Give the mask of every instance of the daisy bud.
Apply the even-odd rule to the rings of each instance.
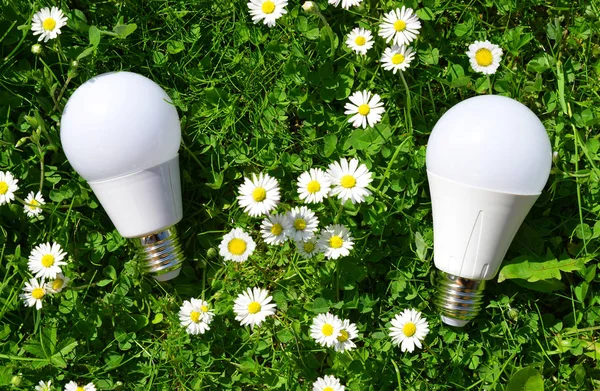
[[[553,163],[557,163],[559,159],[559,155],[558,151],[554,151],[552,157]]]
[[[218,254],[216,249],[212,247],[206,251],[206,257],[210,259],[215,258]]]
[[[42,51],[42,46],[39,44],[35,44],[31,46],[31,52],[35,55],[40,55]]]
[[[11,380],[11,385],[15,387],[19,387],[21,385],[22,381],[22,375],[20,372],[19,374],[12,377]]]
[[[303,9],[308,13],[315,13],[319,11],[317,4],[312,1],[306,1],[302,6]]]

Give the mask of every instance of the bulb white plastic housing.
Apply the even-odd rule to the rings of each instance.
[[[68,160],[76,171],[87,181],[122,237],[135,238],[140,253],[146,262],[146,270],[159,280],[168,280],[178,276],[183,258],[174,226],[183,217],[179,170],[178,153],[181,137],[179,117],[166,92],[158,85],[146,77],[130,72],[113,72],[99,75],[82,84],[68,100],[61,119],[61,142]]]
[[[445,323],[456,326],[463,326],[476,315],[480,308],[485,280],[494,278],[518,229],[540,194],[549,176],[552,157],[551,145],[543,124],[527,107],[512,99],[500,96],[486,95],[468,99],[452,107],[437,122],[429,138],[426,155],[427,172],[432,202],[434,230],[434,263],[441,272],[436,301]]]

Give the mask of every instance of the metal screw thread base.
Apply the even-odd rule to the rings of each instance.
[[[157,233],[133,239],[136,246],[136,253],[143,261],[143,268],[144,272],[150,274],[158,281],[168,281],[178,276],[181,268],[184,257],[176,230],[174,225],[165,230]]]
[[[477,315],[481,308],[485,284],[485,280],[475,280],[464,278],[439,271],[437,281],[437,291],[435,299],[435,303],[439,310],[443,322],[449,325],[460,327],[465,325]]]

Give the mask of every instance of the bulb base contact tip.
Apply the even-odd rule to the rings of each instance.
[[[150,274],[158,281],[167,281],[177,277],[180,272],[184,257],[175,226],[171,226],[163,231],[149,235],[133,239],[136,246],[136,253],[143,263],[142,267],[144,272]]]
[[[485,286],[485,280],[474,280],[461,277],[439,271],[437,281],[437,290],[435,299],[435,303],[440,313],[442,322],[451,326],[460,327],[464,326],[477,315],[481,308],[483,300],[483,293]]]

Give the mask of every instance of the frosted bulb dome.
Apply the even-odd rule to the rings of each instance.
[[[531,110],[515,100],[502,96],[486,95],[471,98],[455,105],[442,116],[433,129],[428,142],[426,157],[427,170],[444,178],[475,187],[500,192],[525,195],[539,195],[547,180],[551,167],[552,152],[550,142],[544,126]]]
[[[88,181],[97,181],[109,179],[137,172],[160,164],[177,156],[181,138],[179,118],[176,109],[170,102],[170,98],[161,87],[146,77],[130,72],[115,72],[102,74],[89,80],[80,86],[69,99],[63,113],[61,124],[61,142],[66,155],[75,170]]]

